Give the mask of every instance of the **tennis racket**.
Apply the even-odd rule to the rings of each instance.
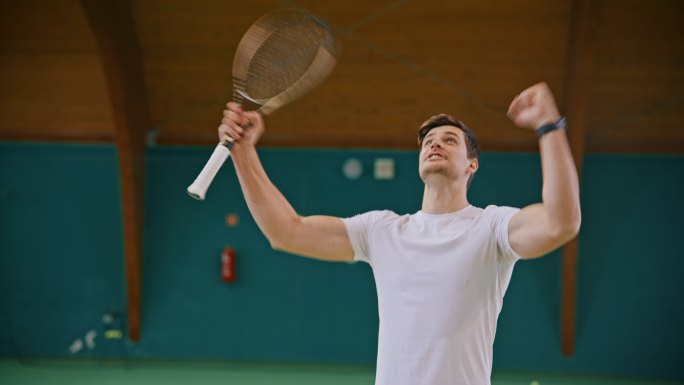
[[[338,60],[340,51],[339,42],[326,24],[318,18],[304,11],[287,9],[272,12],[262,17],[251,26],[242,38],[236,50],[233,65],[233,101],[242,104],[247,101],[259,106],[257,112],[264,116],[293,101],[305,94],[323,81],[330,73]],[[209,160],[195,180],[187,189],[188,194],[198,200],[203,200],[208,189],[218,171],[230,155],[230,150],[234,143],[232,138],[226,136],[216,147]]]

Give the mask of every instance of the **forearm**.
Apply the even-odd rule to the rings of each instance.
[[[546,214],[548,225],[557,232],[574,236],[578,232],[580,221],[579,184],[577,172],[567,138],[565,130],[556,130],[542,136],[539,141],[542,165],[543,183],[542,197],[544,210]]]
[[[509,241],[514,250],[524,258],[532,258],[544,255],[575,237],[578,232],[581,218],[579,200],[579,183],[576,169],[565,131],[556,126],[546,126],[554,129],[545,133],[536,131],[542,135],[539,139],[543,180],[542,203],[529,205],[513,216],[509,223]],[[515,97],[508,110],[508,114],[515,124],[528,129],[537,130],[553,121],[559,123],[560,115],[548,85],[542,82],[528,88]]]
[[[282,239],[288,239],[288,234],[301,219],[287,200],[269,179],[253,146],[242,146],[238,144],[232,158],[246,202],[251,214],[259,227],[272,245],[282,243]]]
[[[236,141],[232,149],[232,158],[246,202],[252,216],[261,230],[268,239],[272,248],[314,258],[332,261],[351,261],[355,255],[343,220],[335,217],[321,216],[300,217],[282,194],[269,179],[258,157],[255,146],[265,129],[261,115],[254,111],[244,112],[237,103],[228,103],[221,124],[218,129],[219,138],[231,137]]]

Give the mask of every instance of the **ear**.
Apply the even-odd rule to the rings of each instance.
[[[474,174],[479,168],[479,160],[475,158],[473,159],[469,159],[470,162],[468,167],[467,170],[469,173]]]

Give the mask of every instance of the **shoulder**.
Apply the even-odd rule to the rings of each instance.
[[[484,218],[491,221],[495,221],[502,218],[511,216],[520,211],[520,209],[518,208],[508,206],[504,206],[488,205],[484,209],[480,209]]]
[[[348,224],[362,224],[366,226],[371,226],[377,223],[390,223],[402,217],[398,214],[389,210],[373,210],[375,211],[370,211],[346,218],[342,219]]]
[[[521,210],[518,208],[507,206],[488,205],[485,209],[482,209],[482,217],[484,220],[494,232],[502,230],[507,234],[508,224],[513,216]]]
[[[376,219],[391,219],[400,217],[399,214],[389,210],[374,210],[355,215],[349,218],[356,218],[360,217]]]

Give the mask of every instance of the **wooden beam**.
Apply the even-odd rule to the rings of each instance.
[[[140,341],[140,317],[141,313],[140,278],[141,264],[145,157],[145,136],[148,125],[148,114],[142,62],[130,1],[122,0],[80,0],[96,40],[108,88],[115,127],[115,137],[119,158],[121,194],[122,198],[127,297],[128,331],[129,338],[133,341]]]
[[[573,0],[566,67],[564,104],[564,108],[569,124],[568,135],[573,157],[581,180],[587,118],[587,109],[589,90],[589,80],[592,66],[597,18],[595,5],[599,1],[585,0]],[[576,309],[578,242],[577,237],[563,248],[561,308],[561,347],[563,356],[572,356],[574,352]]]

